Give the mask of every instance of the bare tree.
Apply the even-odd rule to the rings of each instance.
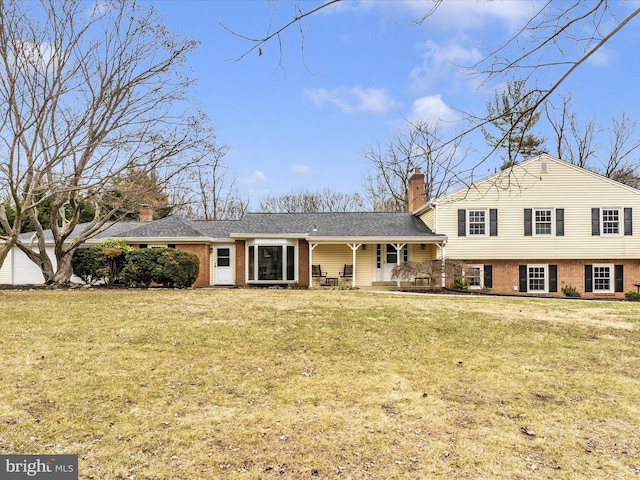
[[[570,111],[571,96],[563,96],[560,107],[555,108],[551,107],[546,109],[548,119],[556,135],[557,156],[573,164],[590,170],[635,188],[640,187],[640,177],[638,173],[640,166],[640,136],[637,132],[638,128],[638,122],[632,119],[627,113],[623,112],[617,117],[613,117],[610,126],[606,127],[596,124],[595,119],[590,119],[581,124],[576,114]],[[608,139],[608,146],[601,139],[602,135]]]
[[[249,201],[241,197],[236,185],[236,177],[232,173],[231,169],[224,159],[228,151],[228,146],[219,146],[214,143],[207,147],[209,151],[199,169],[189,170],[180,176],[180,181],[171,186],[171,195],[174,212],[193,218],[211,220],[228,220],[241,218],[249,210]]]
[[[213,131],[206,127],[207,119],[199,113],[192,115],[186,96],[192,81],[183,71],[186,55],[197,46],[197,41],[175,38],[162,24],[156,12],[129,0],[112,0],[96,2],[43,0],[37,1],[0,2],[0,109],[0,146],[5,161],[0,169],[0,186],[8,195],[16,212],[12,224],[0,206],[0,221],[6,233],[0,252],[0,265],[15,244],[40,267],[47,283],[67,283],[71,275],[71,257],[77,247],[105,228],[108,222],[136,205],[136,200],[146,194],[139,184],[120,181],[129,172],[155,176],[157,186],[166,185],[176,174],[203,159],[193,150],[203,141],[213,142]],[[36,241],[33,245],[18,238],[20,223],[27,215],[35,227]],[[51,217],[48,225],[38,221],[38,209],[44,201],[51,201]],[[96,211],[91,222],[79,225],[80,213],[88,204]],[[47,228],[53,237],[56,269],[46,249],[45,236]]]
[[[362,211],[364,207],[362,199],[358,193],[350,194],[336,193],[327,188],[321,191],[300,190],[293,193],[274,197],[270,196],[260,202],[259,211],[267,213],[297,213],[328,212],[349,212]]]
[[[462,181],[457,172],[465,157],[458,152],[459,142],[447,143],[440,139],[440,127],[424,120],[408,124],[408,129],[398,132],[384,144],[379,143],[367,150],[364,155],[369,164],[368,171],[363,180],[364,187],[369,203],[374,211],[409,211],[408,191],[409,179],[417,167],[425,174],[425,202],[440,196]]]

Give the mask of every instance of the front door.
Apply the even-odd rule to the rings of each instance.
[[[393,270],[398,264],[398,258],[401,258],[399,263],[403,263],[404,259],[406,255],[406,250],[407,246],[400,244],[400,251],[396,250],[395,244],[384,244],[383,261],[383,281],[392,281],[392,276]]]
[[[216,246],[214,250],[215,259],[214,268],[214,285],[233,285],[233,277],[232,258],[231,254],[232,250],[232,246]]]

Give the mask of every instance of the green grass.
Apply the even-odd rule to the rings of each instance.
[[[381,479],[427,478],[512,479],[639,478],[640,470],[640,305],[636,303],[532,299],[376,294],[353,291],[235,290],[72,291],[0,292],[0,453],[78,453],[81,479]]]

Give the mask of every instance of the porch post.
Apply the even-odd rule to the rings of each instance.
[[[399,267],[401,263],[400,258],[401,252],[404,247],[407,243],[401,244],[397,243],[399,244],[393,244],[393,245],[396,250],[396,257],[397,261],[396,262],[396,266]],[[397,283],[397,287],[399,290],[400,286],[400,279],[398,276]]]
[[[353,265],[352,280],[352,288],[356,288],[356,253],[358,249],[362,244],[348,244],[348,245],[352,250],[352,261]]]
[[[440,248],[441,260],[441,287],[444,288],[446,287],[446,267],[445,248],[446,242],[441,243],[443,244],[435,244]]]
[[[313,288],[313,275],[312,277],[313,267],[312,263],[313,255],[313,251],[318,244],[313,244],[309,243],[309,286]]]

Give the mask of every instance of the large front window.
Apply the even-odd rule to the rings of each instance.
[[[250,245],[248,249],[248,280],[268,283],[273,282],[289,282],[295,280],[295,246],[291,245]]]

